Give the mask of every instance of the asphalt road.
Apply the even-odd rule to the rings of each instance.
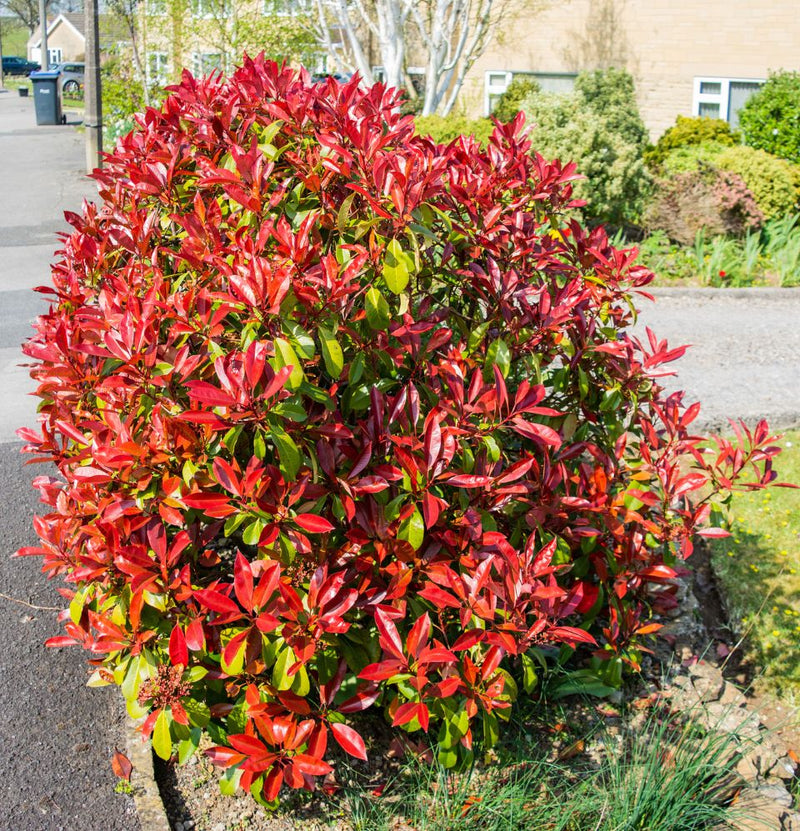
[[[113,688],[91,689],[85,686],[87,675],[86,653],[79,649],[45,649],[43,641],[62,632],[52,607],[63,607],[54,585],[42,577],[38,558],[11,559],[11,554],[23,545],[33,545],[32,518],[37,509],[38,495],[29,484],[42,467],[26,467],[13,431],[24,424],[35,424],[35,402],[27,394],[33,387],[21,363],[20,343],[30,333],[30,323],[44,303],[30,288],[47,282],[58,230],[64,230],[63,210],[79,210],[82,198],[93,194],[93,184],[80,172],[84,157],[81,139],[72,127],[35,127],[32,102],[7,93],[0,95],[0,381],[0,657],[0,829],[23,831],[135,831],[140,827],[129,796],[115,794],[110,759],[115,747],[124,749],[121,697]]]

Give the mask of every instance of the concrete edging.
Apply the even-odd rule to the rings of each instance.
[[[717,297],[737,298],[774,299],[785,299],[791,297],[800,297],[800,288],[768,287],[733,288],[707,287],[661,286],[648,285],[634,290],[636,293],[643,292],[657,296],[682,296],[706,299]]]
[[[137,815],[139,820],[141,831],[172,831],[154,774],[152,746],[150,741],[143,741],[142,736],[137,728],[141,721],[135,721],[126,713],[124,726],[127,755],[133,767],[130,782]]]

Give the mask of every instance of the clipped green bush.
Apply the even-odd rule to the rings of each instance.
[[[659,168],[665,161],[668,155],[676,149],[712,143],[723,146],[733,146],[739,143],[740,137],[738,133],[731,130],[730,125],[724,120],[705,117],[689,117],[678,115],[675,125],[666,130],[658,140],[655,146],[648,147],[645,153],[645,161],[651,168]]]
[[[652,179],[641,157],[646,144],[646,130],[637,109],[632,78],[618,69],[579,75],[574,93],[570,95],[541,93],[530,96],[525,103],[524,110],[533,127],[531,137],[535,149],[547,158],[560,158],[576,161],[579,173],[587,178],[576,184],[575,195],[586,202],[585,213],[589,218],[618,225],[637,221],[645,207],[652,188]]]
[[[771,75],[761,90],[750,97],[740,112],[740,125],[746,145],[763,150],[795,163],[800,163],[800,73],[783,71]]]
[[[473,136],[482,146],[486,146],[493,129],[493,125],[490,119],[476,119],[472,120],[463,115],[430,115],[416,117],[416,131],[418,135],[429,136],[438,143],[447,144],[463,135]]]
[[[539,84],[531,78],[520,77],[513,80],[506,91],[500,98],[493,114],[498,120],[505,123],[512,120],[523,107],[524,101],[530,96],[541,91]]]
[[[615,136],[631,144],[644,149],[648,140],[648,133],[638,109],[633,78],[629,71],[622,69],[610,68],[581,73],[576,77],[574,92],[596,115],[603,118],[604,128]]]
[[[718,160],[721,153],[728,149],[728,146],[717,142],[703,142],[705,143],[680,146],[668,152],[664,157],[660,167],[660,172],[665,176],[696,171],[700,165],[706,164],[719,167]]]

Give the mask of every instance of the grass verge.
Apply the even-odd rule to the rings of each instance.
[[[714,542],[712,549],[712,562],[722,585],[732,623],[741,634],[746,634],[745,653],[762,674],[762,681],[771,691],[795,701],[800,697],[800,552],[800,494],[796,489],[773,488],[765,491],[733,495],[729,511],[729,527],[732,537]],[[800,431],[787,432],[779,442],[783,449],[776,461],[779,481],[800,483]]]

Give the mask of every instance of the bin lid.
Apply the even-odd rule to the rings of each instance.
[[[59,70],[50,70],[46,71],[38,71],[30,73],[29,77],[34,80],[42,80],[55,79],[59,77],[61,73]]]

